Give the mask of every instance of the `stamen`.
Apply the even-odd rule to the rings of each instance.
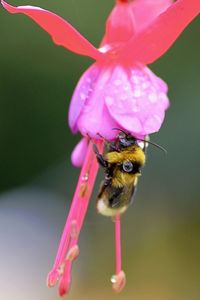
[[[78,256],[80,251],[79,252],[79,248],[78,245],[76,245],[72,247],[68,252],[66,258],[66,260],[74,261]]]
[[[115,218],[115,235],[116,251],[116,274],[118,274],[121,270],[121,224],[120,215],[117,215]]]
[[[115,218],[115,238],[116,256],[116,275],[111,276],[112,288],[115,293],[120,293],[123,289],[125,286],[126,282],[126,278],[125,274],[121,269],[121,224],[120,215],[117,215]]]
[[[116,275],[112,276],[111,280],[112,284],[112,288],[115,293],[120,293],[124,288],[126,284],[126,276],[124,272],[123,271],[119,271],[121,272]]]
[[[98,165],[95,154],[92,147],[93,143],[90,141],[85,159],[79,178],[77,186],[71,206],[68,216],[61,239],[57,254],[54,265],[52,271],[48,274],[47,281],[48,286],[54,286],[59,277],[59,267],[62,265],[63,261],[65,265],[63,274],[60,279],[59,284],[59,290],[62,295],[68,291],[70,285],[71,277],[71,267],[72,263],[71,260],[66,260],[69,254],[73,254],[75,259],[76,255],[74,255],[77,250],[77,245],[79,233],[82,227],[85,216],[95,181],[99,165]],[[95,142],[98,148],[100,153],[102,153],[104,145],[103,141],[97,140]],[[87,192],[82,191],[83,186],[87,186]]]
[[[66,261],[65,267],[63,275],[60,279],[58,287],[60,297],[61,296],[63,296],[69,292],[71,284],[71,269],[72,265],[71,261]]]

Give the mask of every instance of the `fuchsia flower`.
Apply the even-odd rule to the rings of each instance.
[[[23,13],[31,18],[52,36],[53,41],[73,52],[90,57],[96,61],[82,76],[74,92],[70,106],[69,117],[69,125],[74,133],[80,131],[83,137],[72,153],[72,161],[74,165],[82,167],[78,183],[64,230],[59,247],[57,256],[52,271],[48,274],[47,284],[52,287],[59,279],[59,291],[61,296],[69,291],[71,279],[71,270],[72,262],[79,255],[78,239],[94,184],[98,168],[97,161],[92,149],[92,140],[96,144],[101,154],[103,150],[103,142],[99,136],[102,136],[109,140],[115,139],[116,133],[112,129],[116,127],[127,131],[137,138],[141,138],[159,130],[164,120],[165,111],[169,106],[169,101],[167,97],[167,84],[150,71],[147,65],[152,63],[162,56],[172,45],[185,28],[200,12],[200,0],[179,0],[174,3],[170,0],[118,0],[107,21],[105,34],[99,50],[91,44],[67,22],[53,13],[38,7],[28,6],[13,7],[2,0],[2,6],[11,13]],[[121,291],[125,284],[125,275],[121,268],[120,227],[120,218],[116,217],[116,276],[112,278],[113,288],[116,292]]]

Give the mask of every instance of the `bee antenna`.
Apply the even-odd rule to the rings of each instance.
[[[137,138],[137,140],[142,141],[146,143],[150,144],[161,150],[166,154],[167,154],[167,150],[158,144],[150,141]]]
[[[117,128],[112,128],[112,130],[117,130],[123,133],[127,136],[129,134],[121,129]]]

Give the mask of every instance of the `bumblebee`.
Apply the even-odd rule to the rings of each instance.
[[[95,144],[93,146],[94,151],[98,162],[104,169],[105,176],[100,188],[97,198],[97,211],[101,214],[105,216],[109,216],[113,217],[120,214],[124,213],[128,207],[132,202],[135,194],[138,181],[138,178],[141,174],[141,170],[145,163],[146,157],[145,153],[146,151],[147,141],[139,142],[136,138],[125,132],[121,131],[118,135],[116,141],[108,144],[108,149],[104,155],[100,154]]]

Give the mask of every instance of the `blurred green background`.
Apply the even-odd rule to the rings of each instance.
[[[0,252],[0,295],[2,299],[29,300],[49,300],[58,299],[56,290],[48,290],[45,286],[45,278],[53,262],[65,218],[76,183],[79,170],[72,167],[70,161],[70,154],[79,137],[71,134],[66,121],[70,98],[80,76],[91,63],[90,59],[74,55],[63,48],[55,46],[48,35],[34,23],[23,15],[11,15],[0,9],[0,133],[0,171]],[[136,201],[123,218],[123,268],[127,274],[128,282],[125,290],[117,299],[154,300],[199,300],[200,286],[199,256],[200,250],[199,232],[200,228],[199,178],[200,128],[199,115],[200,109],[199,94],[200,44],[199,36],[200,22],[197,18],[187,29],[168,53],[150,68],[168,83],[171,106],[167,113],[165,122],[160,132],[152,136],[152,140],[164,146],[169,153],[166,157],[154,148],[149,147],[147,164],[140,181]],[[72,289],[68,299],[116,299],[112,293],[109,280],[114,271],[114,248],[113,225],[109,219],[96,215],[95,204],[95,197],[102,174],[100,174],[96,189],[92,198],[80,242],[81,254],[74,266]],[[30,4],[44,7],[57,13],[69,21],[97,47],[104,32],[104,22],[114,2],[113,0],[95,0],[41,1],[11,1],[17,5]]]

